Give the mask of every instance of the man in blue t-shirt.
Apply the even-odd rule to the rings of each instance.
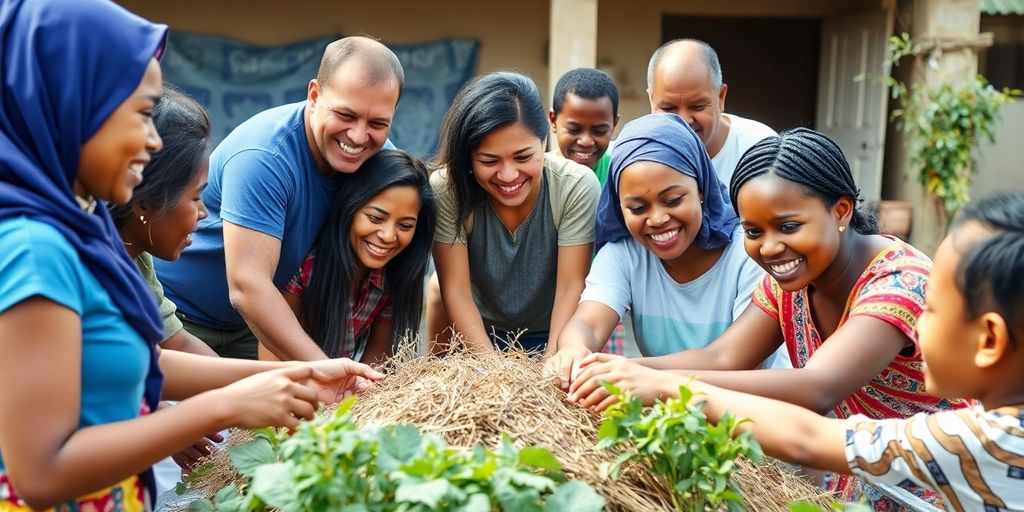
[[[385,146],[404,81],[404,71],[395,54],[379,42],[363,37],[348,37],[327,46],[316,79],[309,81],[307,101],[278,107],[259,113],[233,130],[210,155],[209,185],[201,196],[210,214],[200,224],[191,245],[177,262],[157,262],[156,269],[168,298],[175,302],[187,330],[205,341],[222,356],[256,358],[258,340],[280,359],[317,360],[327,356],[305,332],[278,290],[298,269],[322,225],[338,185],[337,175],[356,172],[362,163]]]

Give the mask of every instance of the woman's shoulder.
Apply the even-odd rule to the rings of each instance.
[[[69,241],[54,227],[47,223],[25,217],[15,217],[0,221],[0,245],[11,251],[9,256],[21,251],[27,254],[31,254],[35,259],[56,257],[69,258],[78,261],[77,254]]]
[[[544,168],[550,176],[553,182],[557,181],[574,183],[581,182],[591,182],[598,183],[597,178],[593,170],[586,166],[566,158],[553,152],[549,152],[544,154]]]
[[[861,284],[873,283],[872,287],[879,286],[893,285],[903,288],[921,288],[923,294],[923,286],[930,274],[932,263],[929,257],[911,245],[897,238],[887,237],[890,243],[877,253],[860,278]]]

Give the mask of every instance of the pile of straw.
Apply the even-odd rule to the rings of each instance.
[[[625,466],[619,480],[602,479],[599,466],[614,459],[614,453],[596,448],[596,437],[601,418],[567,401],[564,393],[542,376],[540,363],[520,353],[495,354],[482,356],[456,351],[443,358],[423,357],[396,357],[386,366],[387,379],[359,399],[350,414],[359,425],[381,425],[403,422],[440,435],[452,446],[469,448],[479,444],[495,448],[503,432],[509,433],[519,446],[545,446],[558,458],[569,477],[584,480],[607,499],[610,511],[639,511],[672,510],[668,492],[664,484],[639,465]],[[829,497],[819,489],[776,463],[756,464],[743,459],[735,480],[741,485],[746,509],[753,511],[785,511],[791,501],[810,500],[827,508]],[[192,487],[202,495],[210,496],[238,477],[223,450],[212,457],[211,469]],[[235,434],[232,444],[244,441],[248,436]]]

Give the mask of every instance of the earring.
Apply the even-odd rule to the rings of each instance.
[[[841,233],[845,232],[846,228],[846,226],[839,226],[838,231]]]
[[[139,216],[139,220],[143,225],[147,224],[147,222],[143,214]]]

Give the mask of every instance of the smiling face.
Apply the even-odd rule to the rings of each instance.
[[[728,86],[723,83],[719,92],[714,89],[710,70],[698,46],[686,44],[677,44],[665,50],[656,70],[649,95],[651,113],[673,113],[683,118],[699,137],[710,156],[715,157],[725,142],[728,130],[722,120]]]
[[[163,146],[153,122],[153,112],[162,94],[162,77],[159,65],[155,59],[151,59],[137,88],[125,101],[121,103],[92,136],[82,145],[77,178],[72,186],[79,197],[91,196],[117,204],[125,204],[131,199],[133,189],[142,182],[142,171],[150,159],[150,153],[159,151]]]
[[[353,59],[339,66],[329,84],[320,84],[315,80],[311,81],[308,90],[309,111],[307,136],[312,137],[311,144],[314,148],[314,158],[325,177],[333,177],[336,172],[353,173],[369,158],[381,150],[387,139],[400,94],[400,84],[396,79],[374,84],[367,80],[364,65],[357,60]]]
[[[415,233],[420,205],[419,194],[414,187],[407,185],[397,185],[388,188],[372,198],[356,212],[349,230],[349,242],[354,253],[361,264],[368,269],[382,268],[410,244]]]
[[[517,122],[492,131],[482,139],[481,143],[472,153],[472,168],[473,176],[477,182],[498,205],[510,208],[517,208],[524,205],[532,205],[540,190],[540,181],[543,168],[544,141],[522,124]]]
[[[613,113],[613,106],[610,98],[587,99],[568,92],[563,99],[561,111],[557,115],[551,111],[550,116],[561,154],[569,159],[593,169],[607,150],[617,121]]]
[[[795,291],[803,289],[830,270],[841,249],[843,235],[838,227],[849,225],[849,217],[852,212],[852,203],[849,198],[841,198],[829,209],[821,199],[808,193],[799,185],[771,174],[766,174],[744,183],[737,196],[739,217],[746,234],[744,244],[747,254],[770,274],[785,291]]]
[[[619,188],[620,204],[627,229],[638,242],[662,260],[671,261],[683,255],[692,245],[700,230],[703,216],[697,180],[666,165],[656,162],[640,161],[627,166],[620,175]]]
[[[191,235],[197,228],[199,221],[205,219],[208,213],[201,197],[207,184],[208,159],[193,180],[187,185],[183,194],[171,208],[158,217],[150,219],[147,225],[136,226],[135,234],[132,238],[132,243],[142,245],[144,251],[164,260],[173,261],[179,258],[182,251],[192,244]]]

